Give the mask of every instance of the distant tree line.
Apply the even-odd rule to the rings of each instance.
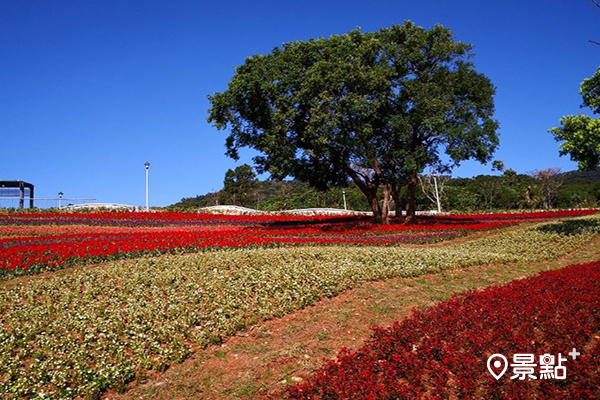
[[[556,168],[550,168],[527,174],[518,174],[510,169],[503,170],[501,175],[481,175],[471,178],[450,178],[446,176],[436,177],[442,210],[459,212],[530,209],[600,207],[600,170],[562,173]],[[336,188],[317,190],[308,183],[297,180],[282,181],[274,180],[259,181],[249,165],[242,165],[234,170],[230,170],[226,173],[223,190],[183,199],[169,208],[177,210],[195,210],[202,207],[218,205],[237,205],[267,211],[274,211],[290,209],[321,207],[343,208],[343,200],[342,189]],[[436,199],[432,185],[434,181],[430,175],[422,175],[416,195],[416,209],[421,210],[432,210],[437,208]],[[360,211],[371,211],[370,205],[360,189],[351,185],[344,190],[348,209]],[[405,193],[401,193],[400,200],[406,198]],[[392,200],[390,208],[396,207]]]

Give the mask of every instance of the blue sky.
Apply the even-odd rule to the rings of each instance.
[[[220,132],[207,123],[208,95],[225,89],[235,69],[249,55],[265,54],[285,42],[344,33],[359,27],[366,32],[409,20],[427,28],[439,23],[451,29],[459,40],[474,44],[476,69],[489,77],[497,88],[495,116],[500,123],[500,147],[495,156],[520,173],[552,167],[576,169],[568,157],[558,157],[558,145],[547,132],[563,115],[584,113],[578,91],[581,80],[592,75],[600,63],[600,46],[589,43],[590,38],[600,42],[600,10],[589,0],[423,1],[228,1],[0,0],[0,180],[23,180],[35,184],[37,197],[56,197],[60,190],[68,197],[95,197],[97,201],[142,205],[145,201],[145,160],[150,162],[150,204],[158,206],[173,204],[182,198],[220,189],[226,170],[251,160],[251,152],[243,152],[238,164],[224,155],[225,132]],[[455,177],[491,173],[491,167],[469,162],[454,171]]]

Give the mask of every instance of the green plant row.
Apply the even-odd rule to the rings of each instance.
[[[22,285],[11,285],[0,290],[0,391],[2,398],[54,398],[97,397],[109,388],[119,389],[146,370],[161,370],[186,358],[196,346],[203,347],[259,321],[288,313],[365,282],[397,276],[415,276],[445,269],[495,263],[526,262],[554,258],[574,250],[600,232],[600,218],[592,216],[582,218],[541,224],[504,232],[490,237],[452,246],[429,248],[367,247],[307,247],[229,250],[183,255],[117,261],[93,267],[82,267],[61,275],[33,278]]]

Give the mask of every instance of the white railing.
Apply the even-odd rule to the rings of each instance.
[[[34,207],[39,208],[64,208],[70,205],[81,204],[97,200],[94,198],[34,198],[32,199],[28,196],[22,197],[14,196],[10,197],[6,196],[0,196],[0,208],[20,208],[21,203],[24,208],[29,208],[31,200],[33,200]]]

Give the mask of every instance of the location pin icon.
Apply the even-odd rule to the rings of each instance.
[[[497,380],[505,373],[508,367],[508,362],[506,358],[501,354],[493,354],[488,358],[487,363],[487,367],[492,376]]]

